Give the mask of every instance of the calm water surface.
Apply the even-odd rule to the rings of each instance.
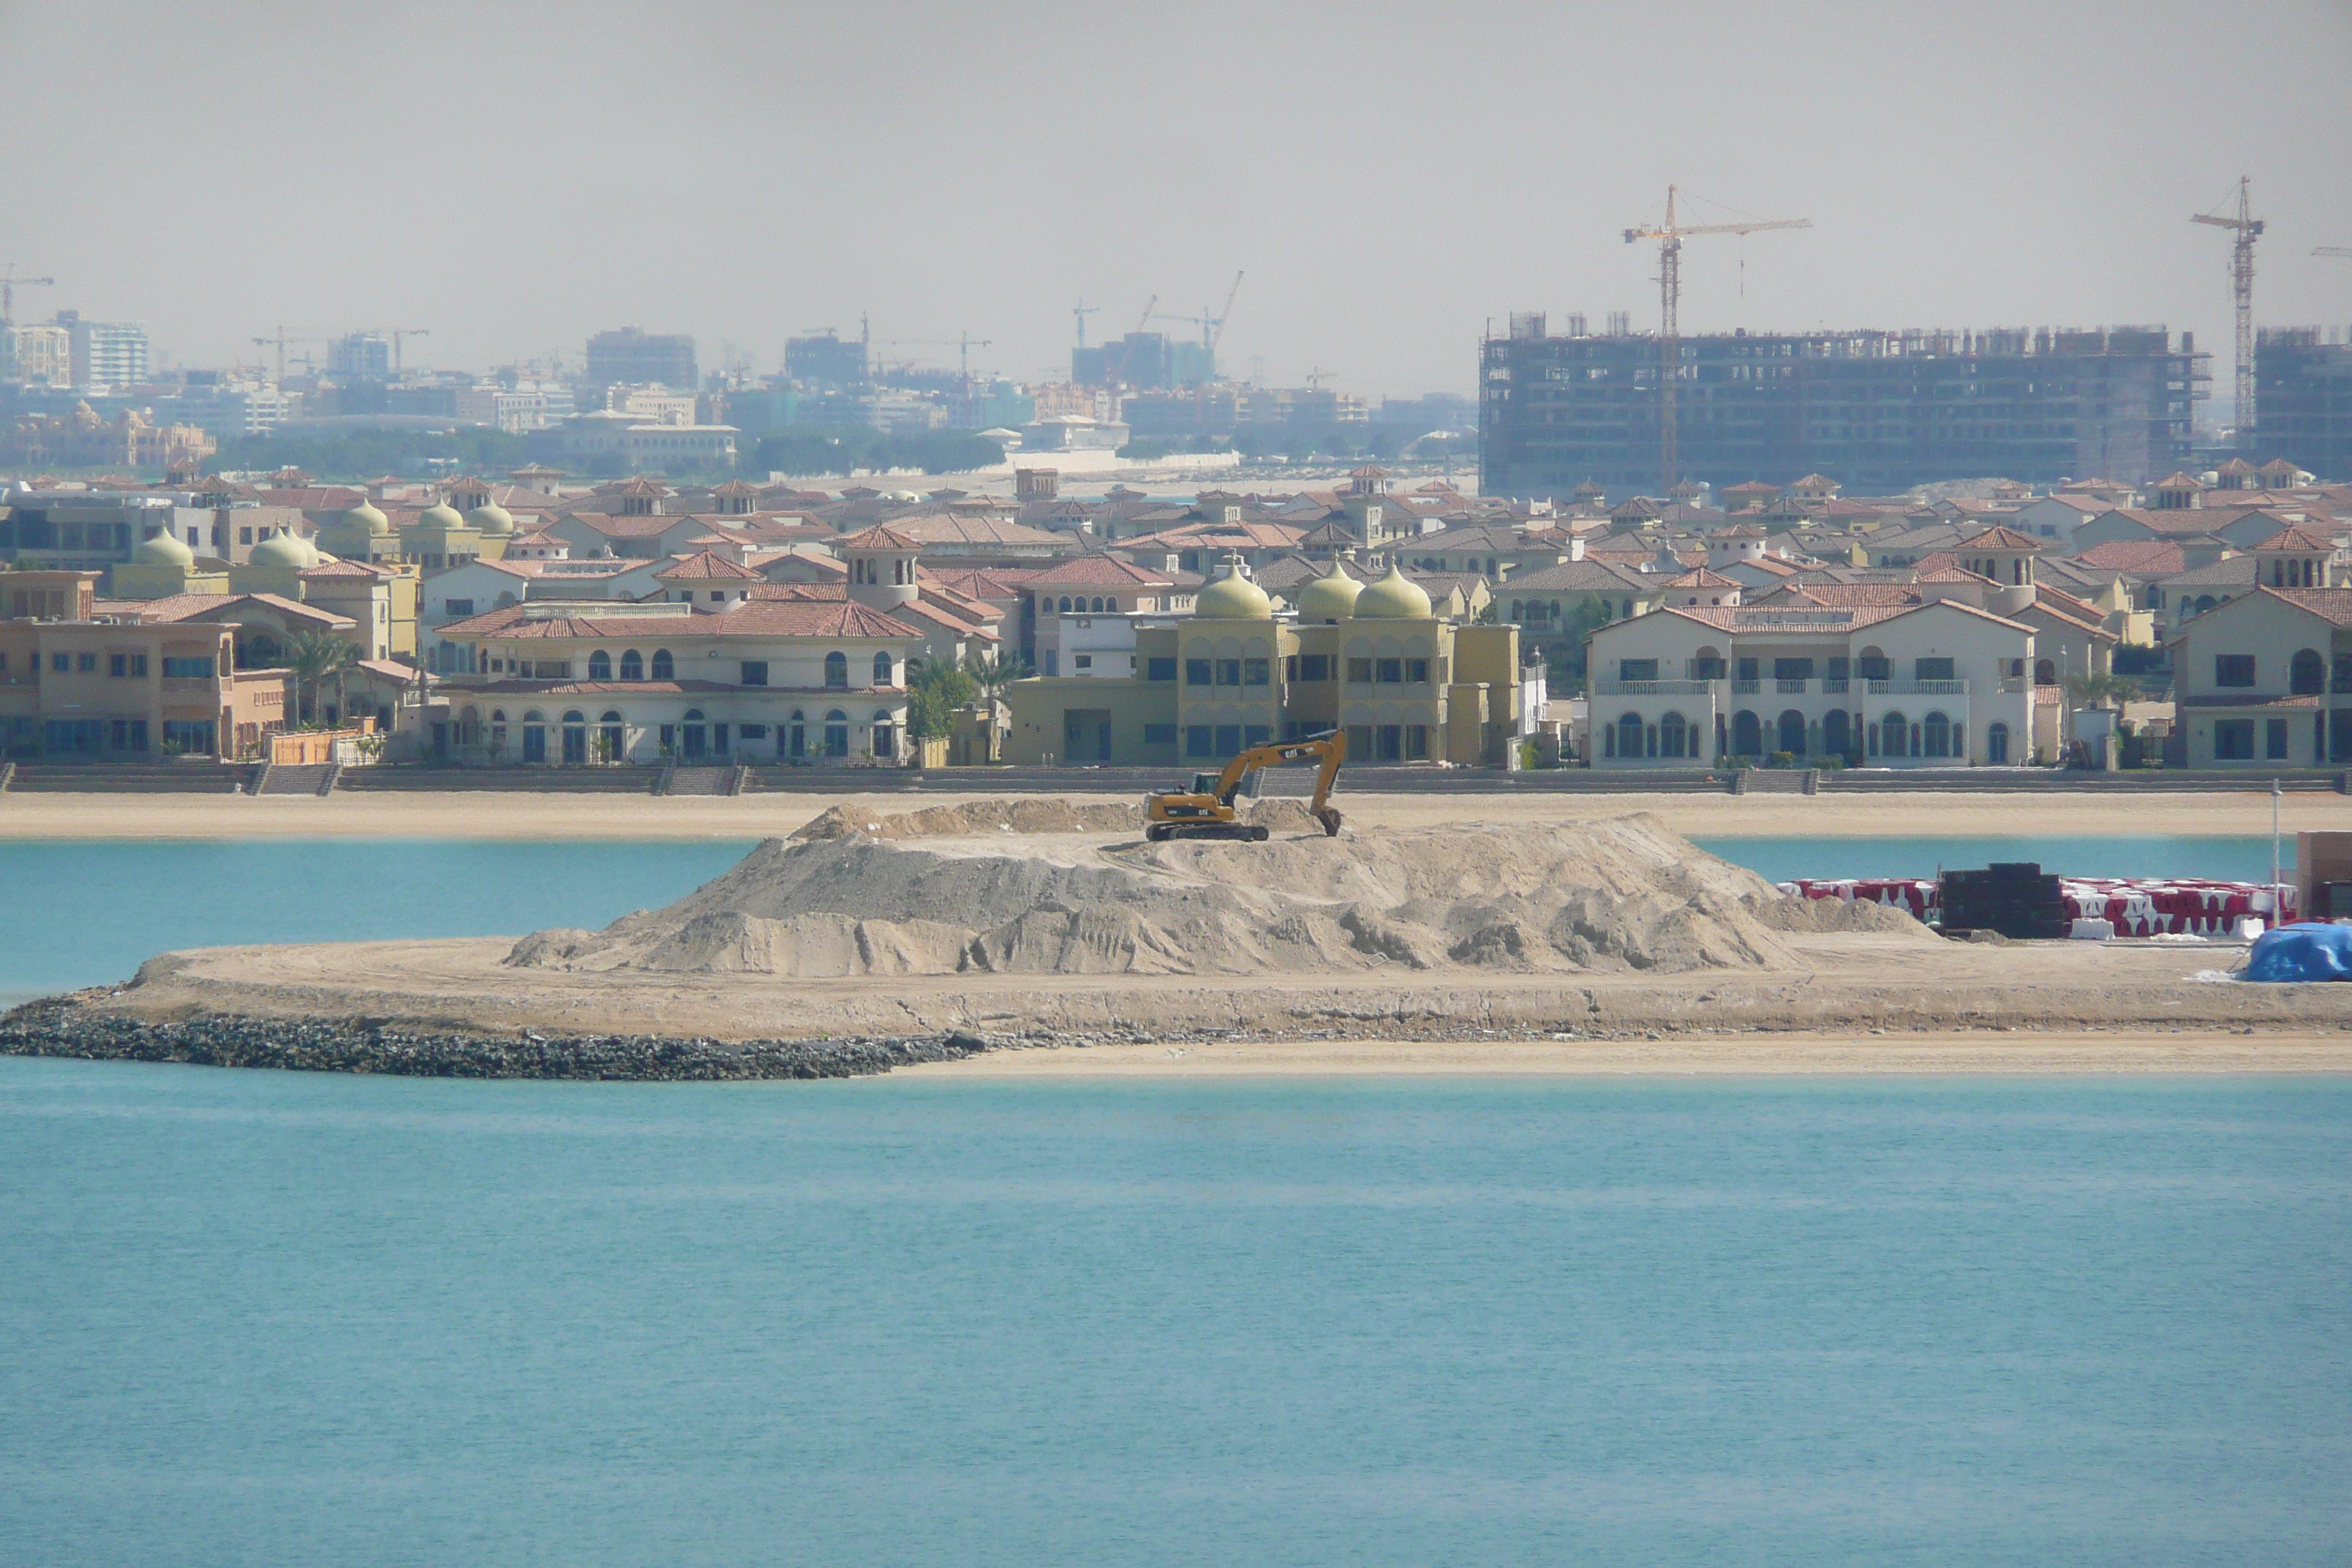
[[[2325,1080],[1328,1081],[1006,1086],[920,1081],[691,1087],[485,1084],[0,1059],[0,1562],[47,1565],[706,1564],[2331,1563],[2352,1552],[2352,1085]]]
[[[0,891],[16,914],[0,948],[0,1003],[126,979],[146,957],[176,948],[234,943],[510,935],[551,926],[600,926],[634,909],[662,906],[736,863],[754,841],[537,843],[451,840],[162,842],[0,842]],[[1938,867],[1982,866],[1995,860],[2042,860],[2049,869],[2075,874],[2200,876],[2256,880],[2268,877],[2267,838],[2217,837],[1698,838],[1700,846],[1778,880],[1798,876],[1933,876]]]

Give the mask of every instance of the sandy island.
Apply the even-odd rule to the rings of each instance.
[[[730,1057],[803,1042],[886,1042],[900,1072],[948,1077],[1390,1074],[2331,1072],[2352,1070],[2352,985],[2263,986],[2221,981],[2243,948],[2224,942],[1978,943],[1937,940],[1905,919],[1864,929],[1815,929],[1748,919],[1761,881],[1655,833],[2250,833],[2268,830],[2267,795],[2168,796],[2127,803],[2089,796],[1655,797],[1353,795],[1347,799],[1356,885],[1419,853],[1416,888],[1377,890],[1294,941],[1304,960],[1202,956],[1228,933],[1264,942],[1288,896],[1339,909],[1338,895],[1297,884],[1221,904],[1220,864],[1313,868],[1328,842],[1313,833],[1265,846],[1147,846],[1132,832],[932,830],[901,844],[865,824],[971,797],[869,800],[838,815],[830,904],[782,887],[819,847],[772,847],[689,900],[594,934],[201,949],[151,960],[133,984],[81,995],[81,1014],[152,1031],[226,1018],[246,1030],[436,1031],[538,1050],[549,1041],[694,1042],[709,1059],[693,1076],[730,1076]],[[772,796],[672,802],[522,796],[299,802],[25,797],[0,804],[0,825],[45,817],[69,835],[94,805],[122,836],[205,828],[244,837],[260,821],[285,834],[750,837],[803,826],[835,797]],[[1039,877],[1022,921],[1056,922],[1064,957],[1040,969],[1034,931],[956,958],[998,914],[972,912],[962,936],[939,923],[956,905],[871,909],[880,859],[940,866],[899,889],[912,898],[939,876]],[[1419,909],[1453,863],[1430,835],[1486,837],[1581,856],[1504,889],[1495,857],[1470,902],[1410,916],[1433,925],[1366,931],[1366,913]],[[1717,910],[1715,931],[1654,958],[1559,936],[1561,919],[1591,932],[1592,915],[1528,902],[1584,881],[1623,910],[1648,901],[1653,938],[1685,910]],[[1106,904],[1073,910],[1071,891],[1138,878],[1183,892],[1192,921],[1103,935]],[[2299,795],[2285,802],[2288,826],[2352,826],[2352,801]],[[1474,924],[1507,916],[1528,946],[1496,948]],[[1095,969],[1071,972],[1068,942],[1092,920]],[[1590,858],[1613,833],[1652,859]],[[365,1064],[366,1046],[329,1064],[361,1070],[437,1070]],[[1645,827],[1619,823],[1629,805],[1651,809]],[[1111,797],[1075,795],[1098,816]],[[556,1070],[536,1076],[659,1076]],[[1140,952],[1180,972],[1138,968]]]

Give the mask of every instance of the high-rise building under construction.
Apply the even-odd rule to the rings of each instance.
[[[1870,331],[1683,336],[1674,391],[1677,478],[1720,486],[1757,478],[1779,483],[1815,471],[1837,479],[1849,492],[1885,494],[1939,480],[1997,475],[2036,484],[2093,476],[2132,484],[2162,478],[2189,462],[2192,405],[2208,375],[2189,333],[2175,339],[2162,327],[2119,327],[2087,331]],[[1548,335],[1542,315],[1514,315],[1510,335],[1483,344],[1481,419],[1483,486],[1490,495],[1560,496],[1590,479],[1617,498],[1666,489],[1662,450],[1661,347],[1654,336],[1583,333]]]

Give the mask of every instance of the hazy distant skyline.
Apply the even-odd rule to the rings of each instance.
[[[2352,5],[2294,0],[2238,9],[2180,5],[1286,6],[439,7],[0,5],[0,57],[11,61],[20,127],[0,168],[0,258],[61,286],[18,293],[19,321],[63,309],[143,322],[168,363],[253,362],[257,334],[425,326],[408,362],[471,371],[556,353],[576,365],[589,333],[623,325],[695,334],[706,371],[733,349],[773,373],[787,335],[872,315],[877,340],[984,338],[973,365],[1027,381],[1066,375],[1076,301],[1095,305],[1090,341],[1131,330],[1149,295],[1168,313],[1196,313],[1247,272],[1220,355],[1227,373],[1295,385],[1314,367],[1364,395],[1474,391],[1477,336],[1514,309],[1657,321],[1654,246],[1624,244],[1622,229],[1660,216],[1667,183],[1750,215],[1811,218],[1811,230],[1692,240],[1684,252],[1684,331],[2166,323],[2215,353],[2215,392],[2229,393],[2228,235],[2187,223],[2249,174],[2268,232],[2258,249],[2257,322],[2352,325],[2352,262],[2311,257],[2315,245],[2352,245]],[[954,347],[911,343],[893,355],[953,365]]]

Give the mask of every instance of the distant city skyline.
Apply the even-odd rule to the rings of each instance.
[[[1684,218],[1807,217],[1810,230],[1695,239],[1684,253],[1683,331],[2165,325],[2217,355],[2216,397],[2228,395],[2228,237],[2188,223],[2248,174],[2262,217],[2255,317],[2263,325],[2352,324],[2352,265],[2310,251],[2352,242],[2352,122],[2325,110],[2352,65],[2352,8],[2293,0],[2264,10],[2260,84],[2195,69],[2215,14],[2177,4],[2013,9],[1821,5],[1799,18],[1730,6],[1488,7],[1432,22],[1422,9],[1240,9],[702,8],[686,16],[590,5],[549,21],[426,5],[336,18],[278,4],[215,17],[151,5],[0,9],[0,47],[39,80],[43,58],[108,71],[108,110],[0,168],[0,258],[58,286],[17,294],[19,322],[61,309],[146,325],[161,363],[253,363],[253,336],[424,326],[407,363],[475,371],[555,355],[577,369],[591,334],[625,326],[694,336],[706,371],[739,356],[773,374],[788,337],[826,325],[854,336],[862,312],[894,356],[956,365],[958,334],[990,340],[971,368],[1029,382],[1066,377],[1079,300],[1094,342],[1132,330],[1150,298],[1170,318],[1213,310],[1246,270],[1219,356],[1228,374],[1297,385],[1313,371],[1366,397],[1474,390],[1478,335],[1518,310],[1657,326],[1656,249],[1621,232],[1660,216],[1670,181],[1696,201]]]

